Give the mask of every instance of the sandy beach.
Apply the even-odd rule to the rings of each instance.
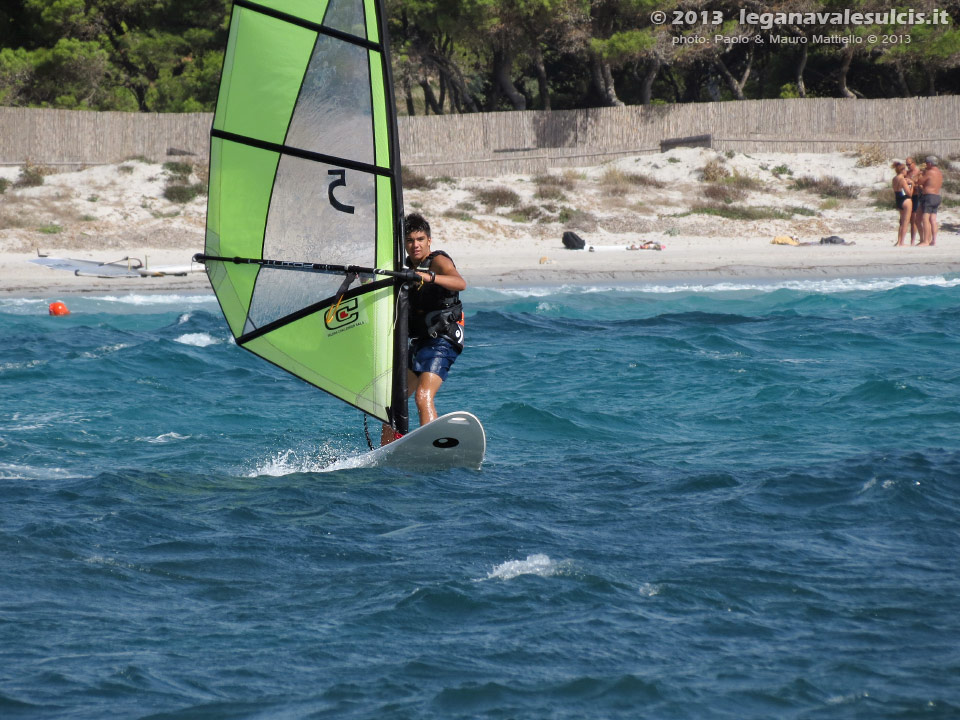
[[[411,178],[404,190],[405,211],[420,210],[432,223],[435,248],[448,250],[472,286],[493,288],[541,285],[697,284],[804,279],[926,276],[960,272],[957,207],[948,200],[939,212],[940,230],[936,247],[895,247],[897,214],[893,207],[890,160],[867,163],[855,153],[815,154],[722,154],[709,149],[683,148],[660,154],[638,156],[592,167],[552,171],[547,177]],[[152,268],[189,264],[193,254],[203,249],[206,198],[202,195],[183,205],[163,198],[171,174],[162,165],[133,160],[124,163],[46,174],[42,185],[18,188],[19,167],[0,168],[0,177],[9,182],[0,199],[0,295],[56,298],[84,293],[209,292],[203,271],[181,276],[105,279],[75,275],[28,262],[39,255],[108,262],[130,257]],[[800,178],[829,179],[854,197],[833,197],[793,186]],[[564,231],[575,231],[593,250],[566,250],[561,240]],[[838,236],[849,244],[820,245],[821,237]],[[772,244],[776,237],[793,237],[800,245]],[[645,242],[663,249],[628,250]],[[189,182],[204,183],[204,167]]]

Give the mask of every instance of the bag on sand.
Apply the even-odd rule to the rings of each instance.
[[[585,241],[572,231],[565,231],[562,237],[562,241],[565,247],[569,249],[581,250],[585,248]]]
[[[847,244],[845,240],[839,236],[831,235],[833,236],[824,237],[820,239],[820,244]]]

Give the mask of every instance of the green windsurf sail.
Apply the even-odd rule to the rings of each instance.
[[[209,190],[205,251],[200,255],[227,322],[238,345],[406,433],[405,292],[401,281],[411,275],[402,266],[402,193],[391,75],[382,4],[376,0],[235,0],[211,136]]]

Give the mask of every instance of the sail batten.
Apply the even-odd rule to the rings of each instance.
[[[235,0],[217,105],[212,126],[206,246],[202,257],[227,322],[240,346],[350,404],[399,428],[406,424],[404,336],[396,331],[403,291],[394,275],[400,278],[402,197],[388,46],[382,26],[383,10],[380,0]]]
[[[236,339],[237,344],[241,346],[263,335],[309,315],[325,310],[335,305],[338,300],[348,301],[364,293],[369,292],[369,288],[356,288],[345,293],[339,298],[330,298],[300,310],[287,316],[273,321],[269,324],[246,333]],[[393,281],[382,281],[376,285],[376,289],[393,286]]]
[[[328,25],[316,23],[305,18],[285,12],[251,0],[235,0],[234,7],[241,7],[309,30],[373,50],[383,51],[382,45],[377,41],[355,35]]]
[[[396,171],[390,167],[386,167],[355,161],[345,157],[328,155],[303,149],[293,146],[261,140],[257,138],[231,133],[213,128],[211,135],[217,138],[251,147],[309,160],[347,168],[391,178],[396,178]]]

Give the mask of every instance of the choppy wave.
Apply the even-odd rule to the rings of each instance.
[[[469,343],[437,397],[438,410],[469,409],[485,423],[489,450],[482,471],[425,472],[368,468],[362,415],[235,346],[212,300],[165,296],[153,303],[71,299],[72,316],[50,319],[44,303],[0,303],[4,336],[0,346],[0,564],[5,669],[0,678],[0,712],[86,718],[147,715],[469,718],[852,718],[955,717],[960,711],[954,638],[960,637],[960,584],[954,571],[960,526],[960,365],[960,291],[955,280],[934,278],[930,283],[819,284],[653,292],[640,288],[465,292]]]

